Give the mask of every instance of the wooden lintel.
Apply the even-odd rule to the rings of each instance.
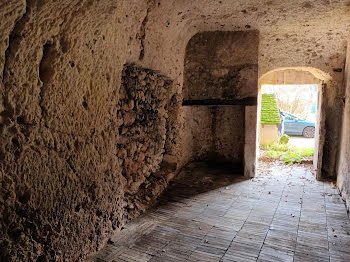
[[[236,99],[213,99],[193,100],[184,100],[182,104],[184,106],[221,106],[240,105],[247,105],[245,106],[252,105],[257,105],[257,97],[246,97],[248,98]]]

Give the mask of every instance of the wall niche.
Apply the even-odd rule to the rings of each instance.
[[[236,31],[232,32],[212,31],[199,33],[192,37],[186,48],[183,96],[184,127],[187,146],[191,152],[191,160],[203,160],[216,163],[229,163],[241,168],[245,167],[245,151],[248,147],[253,149],[255,141],[250,141],[251,145],[246,144],[246,122],[249,116],[246,112],[247,107],[256,107],[257,103],[258,83],[258,55],[259,35],[257,31]],[[255,112],[250,108],[247,112]]]

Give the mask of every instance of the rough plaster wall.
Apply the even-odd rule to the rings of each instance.
[[[251,97],[257,96],[258,66],[258,43],[259,45],[258,33],[254,31],[238,32],[218,32],[206,32],[197,34],[190,40],[186,49],[183,94],[185,100],[208,99],[229,99]]]
[[[348,15],[350,7],[346,1],[333,2],[326,0],[307,1],[303,0],[296,0],[288,2],[273,0],[258,1],[254,0],[249,2],[242,0],[237,1],[225,0],[214,2],[207,0],[203,0],[199,6],[197,2],[191,2],[184,0],[161,1],[158,8],[153,11],[149,18],[148,24],[151,34],[147,34],[146,41],[150,44],[145,47],[149,50],[157,49],[161,58],[170,51],[174,55],[165,59],[158,59],[154,57],[145,57],[145,62],[158,69],[167,68],[171,62],[174,66],[168,69],[172,77],[182,76],[177,72],[183,65],[186,44],[198,32],[219,30],[228,31],[258,30],[260,34],[259,57],[259,71],[260,75],[276,68],[290,66],[312,66],[331,73],[333,68],[342,68],[350,19]],[[166,17],[161,15],[167,13]]]
[[[214,138],[214,146],[215,150],[214,152],[217,157],[217,161],[221,160],[231,162],[234,164],[241,165],[243,168],[244,156],[245,126],[245,106],[221,106],[212,108],[214,110],[212,114],[213,114],[214,128],[213,126]]]
[[[4,1],[0,2],[1,14],[0,19],[1,17],[0,32],[0,50],[1,54],[4,54],[8,46],[9,35],[13,28],[17,20],[21,18],[21,17],[25,12],[25,1],[9,0],[8,1]],[[2,72],[3,72],[4,62],[5,64],[5,59],[3,55],[0,58],[0,72]],[[2,77],[2,73],[1,73],[1,79]]]
[[[337,185],[340,191],[343,198],[346,202],[347,209],[350,210],[350,135],[349,131],[350,125],[350,51],[348,48],[346,62],[344,83],[346,87],[345,101],[345,105],[343,117],[341,143],[339,158]]]
[[[180,140],[183,156],[180,162],[180,166],[194,160],[206,160],[218,162],[227,162],[243,166],[244,153],[245,129],[244,120],[245,122],[245,115],[244,106],[186,106],[184,109],[184,122]]]
[[[183,154],[180,163],[185,164],[192,160],[196,160],[203,159],[207,158],[208,152],[213,151],[213,139],[214,141],[212,126],[213,124],[211,111],[209,107],[199,106],[187,106],[183,108],[183,127],[180,131],[180,135],[181,139],[180,141]]]
[[[325,127],[324,136],[325,134],[324,143],[322,161],[322,177],[326,179],[336,179],[337,175],[337,167],[338,153],[340,149],[341,129],[342,118],[344,106],[344,90],[342,86],[340,79],[338,82],[333,81],[327,84],[324,92],[323,99],[323,103],[322,107],[324,108],[326,113],[325,118]]]

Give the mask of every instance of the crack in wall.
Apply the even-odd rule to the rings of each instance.
[[[140,41],[140,49],[139,60],[142,61],[144,57],[145,53],[145,47],[146,29],[147,23],[149,19],[148,18],[150,13],[152,9],[156,5],[156,1],[150,0],[147,2],[148,8],[147,6],[146,14],[141,24],[140,31],[139,35],[138,33],[138,38]],[[160,5],[159,1],[158,4],[159,5]]]
[[[146,36],[146,26],[148,21],[148,17],[150,10],[150,8],[147,8],[146,15],[143,20],[140,29],[139,39],[140,41],[140,49],[139,60],[142,61],[144,57],[145,53],[145,48],[144,43]]]

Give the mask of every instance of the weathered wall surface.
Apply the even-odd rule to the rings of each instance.
[[[328,118],[327,132],[332,135],[328,143],[330,148],[337,144],[338,116],[342,108],[342,69],[345,52],[345,41],[350,23],[349,8],[345,1],[334,2],[319,0],[304,4],[305,0],[286,1],[269,1],[223,0],[215,4],[210,0],[203,0],[199,6],[196,1],[174,0],[165,1],[159,0],[103,0],[99,1],[81,0],[46,1],[34,0],[0,0],[0,223],[1,259],[18,261],[81,260],[104,244],[114,229],[118,230],[128,218],[136,215],[152,202],[156,194],[164,187],[174,171],[189,159],[182,150],[184,110],[181,106],[185,51],[188,41],[198,32],[221,30],[226,31],[256,30],[260,32],[259,75],[282,66],[308,66],[317,68],[332,75],[336,85],[329,88]],[[129,160],[140,161],[145,156],[156,156],[147,166],[146,175],[140,177],[120,156],[121,138],[131,142],[140,126],[149,142],[154,140],[150,130],[136,121],[135,130],[131,122],[141,112],[132,110],[128,100],[139,99],[132,94],[119,103],[120,90],[124,64],[136,63],[135,71],[155,76],[157,80],[167,82],[169,77],[174,80],[173,89],[165,94],[158,92],[163,85],[153,89],[146,96],[155,94],[168,98],[165,103],[150,99],[162,110],[157,114],[152,107],[150,115],[163,120],[152,120],[159,135],[159,145],[146,152],[138,146],[125,145]],[[132,137],[122,133],[124,120],[130,121]],[[137,87],[134,95],[139,96],[142,79],[131,87]],[[163,143],[164,159],[159,159]],[[121,124],[117,111],[125,118]],[[135,180],[135,188],[128,191]],[[332,167],[327,171],[334,175]],[[150,68],[159,72],[141,69]],[[159,164],[160,170],[153,173]]]
[[[124,194],[125,206],[124,219],[131,219],[138,215],[152,204],[157,196],[163,191],[167,184],[167,177],[172,170],[159,170],[165,167],[166,163],[166,158],[163,163],[163,156],[166,152],[167,129],[170,127],[168,119],[172,86],[172,81],[150,70],[145,70],[128,64],[123,71],[121,88],[119,92],[119,102],[117,108],[117,126],[118,134],[116,147],[117,149],[118,162],[123,178],[125,178]]]
[[[226,162],[242,166],[244,162],[245,120],[245,110],[244,106],[186,106],[184,109],[184,120],[180,143],[184,154],[182,158],[179,162],[184,164],[194,160],[203,160],[219,162]]]
[[[139,61],[142,51],[143,33],[143,23],[153,5],[144,1],[137,4],[125,1],[59,1],[0,1],[1,23],[1,80],[0,165],[0,261],[71,261],[80,260],[102,246],[114,230],[120,229],[127,220],[137,215],[147,207],[165,187],[168,175],[175,168],[167,163],[165,148],[172,146],[172,122],[167,120],[176,108],[172,96],[172,85],[170,80],[159,73],[137,67],[124,67],[125,61]],[[168,170],[164,173],[155,172],[161,169]]]
[[[345,104],[343,118],[341,136],[341,146],[339,154],[337,185],[340,191],[343,198],[346,202],[347,209],[350,210],[350,131],[349,133],[350,125],[350,50],[348,49],[347,53],[345,70],[344,83],[346,87],[346,91],[344,99],[345,99]]]
[[[218,31],[216,32],[205,32],[197,34],[189,41],[186,49],[184,75],[183,94],[185,100],[216,99],[236,99],[248,97],[256,97],[257,93],[258,69],[258,53],[259,37],[257,31],[233,32],[224,32]]]
[[[213,127],[214,144],[215,148],[214,155],[218,162],[220,162],[220,159],[239,165],[243,167],[244,161],[244,152],[245,130],[245,106],[221,106],[213,108],[212,117],[214,122]]]
[[[183,98],[186,102],[199,102],[207,100],[214,100],[214,105],[229,100],[237,100],[245,98],[256,98],[257,94],[258,68],[258,51],[259,37],[257,31],[243,32],[227,32],[215,31],[199,33],[192,37],[186,48],[184,71]],[[193,106],[186,107],[183,133],[182,137],[191,138],[181,148],[182,153],[190,149],[192,153],[190,159],[202,159],[229,162],[243,166],[244,161],[245,121],[245,105],[226,105],[224,106]],[[202,114],[202,118],[209,120],[204,122],[199,119],[198,111]],[[200,129],[210,131],[201,133]],[[193,148],[186,146],[193,144]]]
[[[5,52],[8,47],[9,37],[12,30],[17,20],[20,19],[25,12],[26,6],[24,1],[10,0],[12,1],[6,1],[0,2],[1,11],[0,14],[1,23],[0,26],[0,80],[0,111],[4,111],[3,104],[3,95],[4,90],[3,81],[3,74],[5,62]]]
[[[185,164],[189,161],[194,160],[204,159],[208,157],[208,152],[214,151],[214,146],[213,127],[212,114],[210,108],[205,106],[187,106],[183,108],[183,127],[180,131],[180,135],[181,139],[179,142],[181,143],[180,147],[185,149],[181,151],[184,153],[182,157],[180,162]]]

